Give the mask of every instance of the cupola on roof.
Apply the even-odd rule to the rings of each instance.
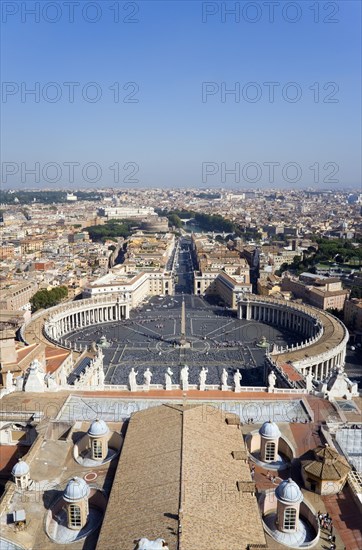
[[[18,476],[27,475],[29,472],[29,467],[27,463],[20,458],[19,460],[14,466],[12,470],[12,475],[18,477]]]
[[[81,500],[86,497],[88,497],[90,492],[90,488],[86,482],[82,479],[78,477],[75,477],[68,481],[68,482],[63,495],[64,500],[68,502],[75,502]]]
[[[303,499],[303,495],[299,487],[296,482],[295,482],[290,478],[287,480],[283,480],[277,488],[275,492],[276,498],[283,503],[288,504],[295,504],[300,503]]]
[[[106,423],[101,419],[95,419],[91,424],[88,430],[88,435],[93,436],[102,436],[107,434],[109,430],[109,429]]]
[[[264,437],[267,438],[274,439],[280,437],[281,435],[280,431],[276,423],[269,420],[263,424],[259,430],[259,434]]]

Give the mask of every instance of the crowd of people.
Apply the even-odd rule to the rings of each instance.
[[[333,522],[331,517],[328,512],[326,513],[322,513],[318,510],[318,518],[321,529],[322,529],[327,532],[328,536],[328,540],[330,544],[329,550],[336,550],[336,537],[333,532],[334,530]]]

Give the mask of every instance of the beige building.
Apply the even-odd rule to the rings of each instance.
[[[347,327],[351,329],[355,333],[362,335],[362,299],[357,299],[355,298],[350,300],[346,300],[344,306],[344,321]]]
[[[281,288],[280,282],[281,282],[280,278],[274,275],[270,274],[263,278],[259,278],[257,285],[257,291],[259,295],[270,296],[276,294],[280,294]]]
[[[12,244],[2,244],[0,252],[0,260],[6,260],[14,258],[15,252],[15,246]]]
[[[299,279],[287,274],[282,279],[281,288],[282,292],[291,291],[295,297],[300,299],[309,304],[324,310],[331,309],[343,310],[345,302],[350,292],[342,288],[342,283],[338,278],[326,277],[318,277],[311,274],[302,274]]]
[[[127,243],[127,248],[124,265],[128,271],[134,271],[141,270],[145,268],[160,269],[165,269],[174,249],[176,243],[174,234],[168,233],[164,234],[146,234],[139,232],[131,237]]]
[[[2,309],[13,311],[28,309],[30,309],[30,299],[36,291],[37,287],[36,283],[32,282],[23,282],[21,283],[15,282],[12,283],[2,284],[1,292],[1,296],[0,307]]]
[[[155,211],[153,207],[136,207],[131,205],[129,206],[122,206],[112,207],[112,206],[99,209],[99,215],[105,217],[109,219],[139,219],[146,218],[152,215],[156,216]]]
[[[42,239],[36,238],[26,238],[21,241],[21,254],[26,254],[31,252],[42,251],[44,247],[44,242],[46,242]]]
[[[250,269],[248,263],[244,258],[240,258],[239,252],[235,250],[230,250],[224,245],[217,243],[211,239],[193,234],[191,242],[193,252],[196,257],[198,266],[198,270],[194,272],[194,294],[198,295],[211,294],[218,295],[224,303],[233,308],[236,308],[237,300],[238,295],[243,292],[251,292],[252,288],[250,281]]]
[[[127,297],[130,301],[131,308],[135,307],[144,301],[148,297],[156,295],[174,295],[174,289],[172,273],[155,270],[143,271],[130,273],[126,272],[124,266],[112,269],[113,271],[95,281],[90,285],[86,286],[83,291],[83,297],[86,298],[103,296],[106,294],[117,294]]]

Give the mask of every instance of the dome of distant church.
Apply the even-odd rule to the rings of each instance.
[[[259,434],[264,437],[274,439],[280,437],[281,435],[280,431],[276,423],[271,421],[266,421],[261,427],[259,431]]]

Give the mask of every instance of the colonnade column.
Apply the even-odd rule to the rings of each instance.
[[[252,307],[250,303],[248,302],[247,301],[246,308],[246,320],[250,320],[251,318],[251,307]]]

